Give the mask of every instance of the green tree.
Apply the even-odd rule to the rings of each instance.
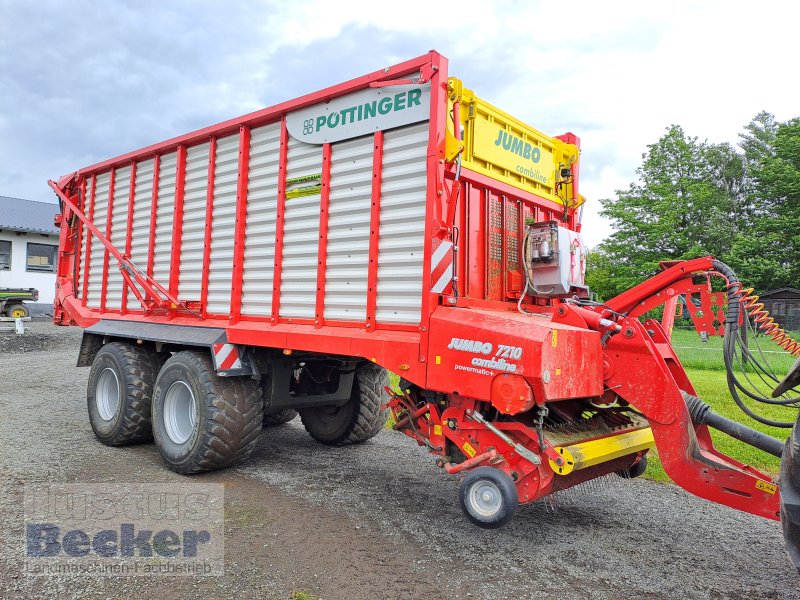
[[[748,203],[751,212],[749,222],[735,239],[727,259],[743,280],[760,291],[783,287],[800,287],[800,119],[794,119],[785,123],[776,123],[773,116],[763,111],[752,120],[741,137],[746,162]]]
[[[736,216],[747,201],[744,176],[744,157],[727,144],[713,145],[687,136],[679,126],[673,125],[643,156],[643,164],[637,171],[638,180],[626,190],[619,190],[615,198],[601,200],[603,207],[602,214],[612,220],[615,231],[590,257],[588,265],[593,270],[600,265],[602,275],[590,271],[589,278],[602,298],[607,298],[638,283],[658,271],[658,263],[663,260],[686,259],[708,254],[724,256],[741,228]]]

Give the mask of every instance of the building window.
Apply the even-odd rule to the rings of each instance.
[[[11,266],[11,248],[12,246],[11,241],[0,240],[0,270],[10,270]]]
[[[56,246],[47,244],[27,243],[27,255],[26,270],[30,271],[51,272],[55,271]]]

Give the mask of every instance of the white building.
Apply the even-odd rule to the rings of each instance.
[[[58,211],[58,205],[15,198],[0,196],[0,288],[35,288],[39,290],[39,302],[35,304],[26,303],[33,314],[51,311],[55,292],[55,272],[58,243],[58,230],[54,224],[54,218]]]

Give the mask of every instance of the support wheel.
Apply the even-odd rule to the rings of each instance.
[[[515,514],[518,504],[518,492],[512,479],[505,472],[493,467],[478,467],[467,474],[462,481],[459,493],[460,502],[462,509],[470,521],[477,526],[488,529],[499,528],[511,520]]]
[[[150,352],[143,348],[122,342],[111,342],[102,347],[94,358],[89,376],[87,388],[87,404],[90,423],[97,438],[106,445],[116,446],[145,442],[152,440],[151,419],[151,401],[155,377],[155,368]]]
[[[616,471],[617,475],[625,479],[632,479],[637,478],[644,474],[646,470],[648,462],[647,455],[641,457],[641,459],[630,467]]]
[[[323,444],[337,446],[360,443],[372,438],[382,429],[388,417],[388,410],[381,408],[386,399],[385,387],[389,385],[389,379],[386,370],[376,364],[369,362],[359,366],[356,371],[350,400],[342,406],[323,406],[299,411],[305,428],[312,438]]]
[[[9,317],[14,318],[24,318],[29,316],[29,310],[25,305],[21,304],[16,304],[7,308],[7,313]]]
[[[263,404],[260,385],[251,379],[244,377],[225,378],[217,376],[208,354],[193,351],[182,351],[172,356],[163,366],[158,375],[153,396],[153,432],[156,445],[162,457],[173,471],[185,474],[217,470],[246,460],[255,448],[262,427],[263,415]]]
[[[285,409],[278,412],[270,414],[265,414],[263,420],[263,425],[264,427],[281,425],[289,422],[299,415],[295,409]]]

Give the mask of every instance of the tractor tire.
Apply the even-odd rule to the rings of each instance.
[[[800,424],[800,418],[798,418],[785,445],[780,467],[780,517],[786,548],[793,565],[800,573]]]
[[[172,471],[187,474],[218,470],[241,462],[249,458],[257,443],[263,422],[263,404],[260,385],[251,379],[244,377],[223,378],[216,375],[210,357],[205,353],[194,351],[183,351],[175,354],[165,362],[157,377],[154,390],[152,411],[154,439],[159,452]]]
[[[6,312],[7,315],[12,318],[22,318],[29,317],[30,314],[28,308],[23,304],[15,304],[7,307]]]
[[[285,409],[276,413],[270,414],[264,414],[263,423],[263,427],[278,426],[287,423],[294,419],[299,413],[293,409]]]
[[[510,521],[513,517],[518,506],[518,492],[515,484],[509,475],[497,468],[485,466],[475,468],[466,475],[462,481],[459,492],[459,498],[462,509],[470,521],[481,528],[490,529],[498,528]]]
[[[370,361],[361,365],[356,369],[350,400],[342,406],[325,406],[306,409],[300,411],[301,420],[306,430],[313,439],[326,445],[337,446],[361,443],[374,437],[383,427],[388,417],[388,410],[381,408],[385,400],[385,387],[389,385],[389,379],[386,370]]]
[[[118,446],[152,441],[151,416],[151,401],[156,373],[151,354],[146,349],[130,344],[119,342],[112,342],[103,346],[94,358],[89,376],[87,388],[87,404],[90,423],[97,439],[108,446]]]

